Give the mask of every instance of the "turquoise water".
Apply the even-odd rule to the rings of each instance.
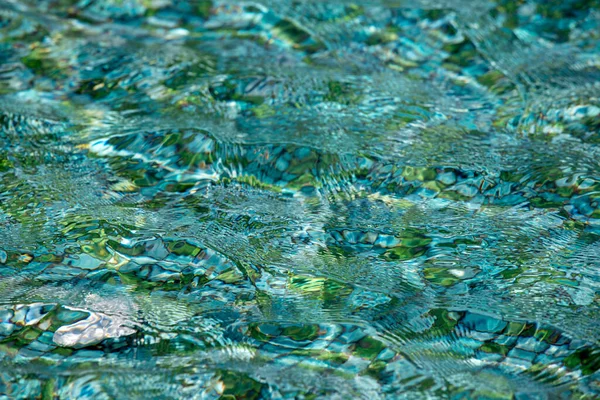
[[[425,0],[335,1],[0,0],[0,399],[20,399],[255,399],[259,398],[312,399],[592,399],[600,396],[600,1],[471,1]]]

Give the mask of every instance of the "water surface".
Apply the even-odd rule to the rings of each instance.
[[[172,398],[419,399],[592,399],[600,395],[600,9],[599,1],[474,1],[424,0],[336,1],[0,0],[0,398],[168,399]]]

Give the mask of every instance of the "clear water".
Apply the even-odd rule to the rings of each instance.
[[[600,393],[600,2],[592,0],[550,1],[335,1],[0,0],[0,399],[64,398],[115,399],[221,398],[372,399],[388,398],[519,399],[596,398]]]

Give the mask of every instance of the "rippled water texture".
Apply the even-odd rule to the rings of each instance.
[[[173,0],[0,0],[0,399],[175,399],[290,398],[301,399],[593,399],[600,395],[600,1],[463,0],[297,1]]]

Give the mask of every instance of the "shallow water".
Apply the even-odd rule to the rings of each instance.
[[[0,398],[124,398],[217,398],[378,399],[383,398],[590,399],[600,395],[600,3],[596,1],[318,1],[0,0]]]

